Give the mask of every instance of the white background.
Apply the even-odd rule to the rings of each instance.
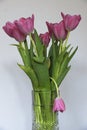
[[[18,19],[21,17],[28,17],[32,15],[33,13],[35,16],[35,28],[37,28],[38,32],[42,33],[47,31],[47,28],[45,24],[45,21],[53,22],[57,22],[61,20],[61,16],[60,15],[61,11],[65,13],[66,14],[68,13],[72,15],[75,14],[81,14],[82,18],[82,19],[77,29],[72,32],[71,33],[69,41],[72,45],[72,46],[76,47],[78,44],[79,48],[78,51],[74,57],[71,62],[72,67],[70,71],[64,80],[61,85],[61,94],[63,99],[64,99],[66,106],[66,110],[64,113],[60,113],[59,116],[60,130],[87,130],[87,0],[32,0],[0,0],[0,130],[31,130],[32,123],[31,112],[32,112],[31,105],[31,89],[32,89],[30,80],[28,78],[22,70],[17,66],[17,62],[20,63],[21,59],[18,52],[16,47],[11,46],[9,45],[13,43],[17,43],[15,40],[7,36],[2,29],[2,26],[8,21],[15,21],[13,20]]]

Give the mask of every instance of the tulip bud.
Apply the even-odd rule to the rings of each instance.
[[[50,36],[48,32],[44,33],[46,34],[40,34],[40,36],[41,40],[46,47],[49,45],[50,40]]]
[[[65,106],[64,102],[62,98],[58,98],[58,97],[54,100],[53,111],[55,112],[60,111],[61,112],[65,111]]]

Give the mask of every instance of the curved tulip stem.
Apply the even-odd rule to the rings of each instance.
[[[57,92],[57,96],[59,96],[59,89],[55,80],[51,77],[50,78],[53,82],[55,85]]]

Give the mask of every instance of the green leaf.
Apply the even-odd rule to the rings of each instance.
[[[50,90],[50,82],[49,75],[48,66],[45,60],[43,63],[40,63],[33,61],[32,64],[34,70],[37,76],[39,86],[39,90]]]
[[[25,65],[27,66],[27,62],[25,50],[22,48],[18,46],[17,48],[19,52],[21,57],[24,64]]]
[[[67,47],[60,53],[58,57],[56,57],[56,58],[53,64],[54,64],[52,70],[52,77],[56,80],[59,74],[59,72],[61,69],[63,65],[63,63],[65,60],[67,53],[68,52],[66,52],[69,47],[70,46]],[[64,65],[65,67],[65,64]]]
[[[23,62],[25,66],[31,66],[30,57],[29,51],[27,47],[27,51],[24,46],[21,45],[23,44],[19,44],[19,46],[17,46],[17,48],[21,56]]]
[[[33,57],[34,61],[38,62],[39,63],[43,63],[43,62],[45,58],[43,57]]]
[[[60,72],[60,73],[64,73],[63,72],[66,67],[68,67],[68,65],[70,61],[76,52],[78,48],[77,46],[76,48],[72,53],[71,52],[72,50],[74,48],[71,48],[67,53],[66,51],[66,56],[65,54],[64,59],[61,65]],[[70,56],[70,52],[72,54]]]
[[[44,49],[44,47],[40,39],[36,30],[34,30],[35,42],[36,48],[38,55],[37,57],[34,57],[34,60],[37,62],[43,62],[45,58],[44,57],[44,53],[43,55]]]
[[[58,87],[59,87],[61,83],[70,69],[72,67],[70,66],[66,68],[62,74],[58,77],[57,82]]]
[[[50,48],[49,52],[48,57],[50,60],[50,66],[49,70],[50,76],[51,78],[53,71],[54,66],[55,68],[55,63],[56,59],[59,55],[59,49],[57,43],[54,43],[54,40]]]
[[[19,44],[9,44],[13,46],[19,47]]]
[[[69,57],[69,59],[70,61],[76,52],[78,48],[78,45],[76,48]]]
[[[53,69],[52,67],[53,71],[52,76],[54,78],[58,85],[58,87],[68,72],[70,68],[70,66],[68,67],[70,61],[74,55],[78,48],[76,48],[71,54],[71,52],[73,48],[70,48],[69,50],[70,45],[66,47],[63,51],[64,52],[61,52],[55,61],[55,64]]]
[[[34,90],[37,90],[38,88],[38,81],[35,73],[33,69],[28,66],[28,67],[18,64],[18,65],[27,75],[31,80]]]

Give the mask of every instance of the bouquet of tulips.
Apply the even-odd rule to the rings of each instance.
[[[12,45],[16,46],[20,54],[23,61],[23,65],[22,65],[18,63],[18,65],[28,76],[31,80],[33,89],[35,91],[52,91],[56,90],[56,97],[53,104],[53,108],[52,108],[54,112],[59,111],[63,112],[65,110],[65,106],[64,102],[59,93],[59,88],[61,83],[71,67],[69,64],[70,61],[74,55],[77,50],[78,47],[76,47],[73,51],[73,47],[68,43],[68,39],[71,31],[73,31],[78,25],[81,19],[81,16],[79,15],[74,15],[72,16],[68,14],[61,13],[62,19],[60,22],[56,23],[52,23],[46,22],[47,27],[48,31],[43,34],[42,33],[38,34],[37,30],[34,27],[34,15],[31,16],[33,17],[23,18],[23,17],[18,20],[16,20],[13,22],[7,22],[5,26],[3,26],[4,31],[11,37],[16,39],[17,40],[19,44],[14,44]],[[47,95],[47,96],[43,97],[41,102],[48,103],[50,102],[51,97]]]

